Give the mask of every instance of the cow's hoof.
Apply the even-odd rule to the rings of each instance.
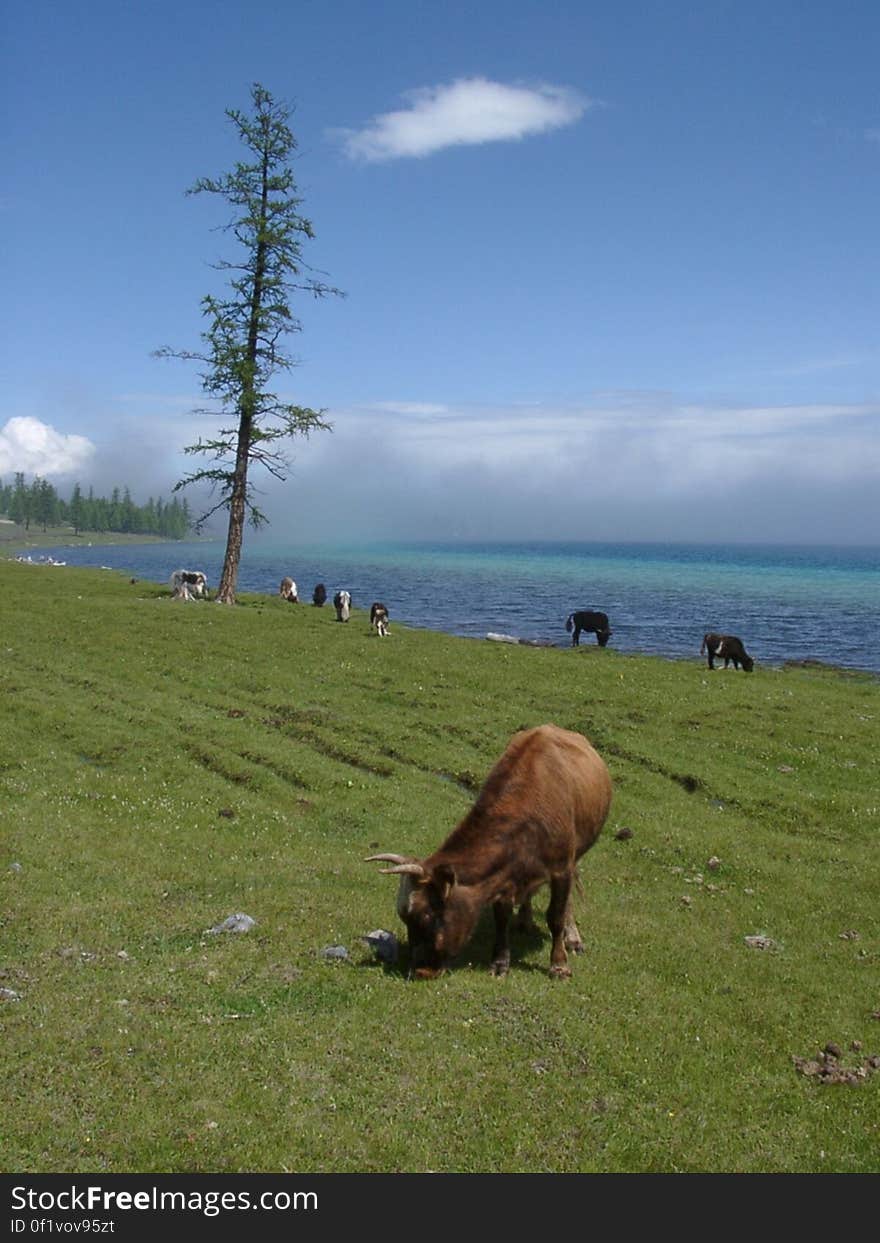
[[[499,978],[507,975],[509,970],[509,960],[497,960],[492,963],[490,969],[490,973],[494,976]]]
[[[571,968],[566,965],[554,965],[550,967],[550,976],[554,979],[566,979],[571,978],[572,974]]]
[[[580,955],[585,953],[585,947],[583,941],[566,941],[565,946],[567,951]]]

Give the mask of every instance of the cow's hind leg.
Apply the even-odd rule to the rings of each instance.
[[[535,921],[533,911],[531,897],[524,900],[520,905],[513,923],[513,927],[517,931],[533,935],[538,933],[539,929]]]
[[[499,900],[494,903],[495,931],[495,942],[492,953],[491,974],[498,976],[503,976],[507,974],[510,964],[509,927],[513,906],[512,901]]]
[[[581,954],[585,952],[585,947],[574,918],[571,896],[567,904],[564,928],[564,944],[566,949],[576,954]]]
[[[551,897],[547,913],[547,920],[552,938],[550,975],[556,978],[566,978],[571,976],[571,970],[567,963],[565,937],[573,877],[570,872],[561,876],[554,876],[550,882]]]

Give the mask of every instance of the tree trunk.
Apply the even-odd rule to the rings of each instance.
[[[248,373],[245,379],[240,401],[240,417],[236,458],[230,502],[230,511],[226,549],[217,602],[234,605],[238,569],[240,561],[246,512],[247,481],[255,407],[255,380],[258,345],[258,327],[263,298],[263,289],[266,259],[266,243],[262,234],[267,221],[269,162],[268,151],[263,152],[261,202],[259,221],[260,237],[257,248],[250,307],[247,347]]]
[[[230,498],[228,532],[222,572],[216,602],[232,605],[236,604],[236,587],[242,547],[246,508],[247,471],[250,445],[250,420],[242,414],[240,425],[233,486]]]

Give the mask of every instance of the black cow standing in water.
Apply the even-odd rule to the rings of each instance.
[[[741,667],[747,672],[752,672],[754,665],[754,660],[746,653],[743,643],[738,637],[711,633],[706,633],[701,646],[701,655],[707,653],[708,669],[714,669],[714,658],[724,659],[724,667],[727,669],[731,660],[737,670]]]
[[[572,646],[578,646],[581,632],[595,633],[598,645],[602,648],[606,645],[611,634],[608,617],[604,612],[589,610],[579,610],[571,613],[565,623],[567,632],[572,632]]]

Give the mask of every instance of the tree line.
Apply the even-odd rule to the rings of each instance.
[[[133,502],[128,488],[114,488],[109,498],[96,496],[92,487],[85,494],[79,483],[75,484],[69,500],[62,498],[49,480],[36,476],[28,485],[23,472],[17,472],[12,483],[4,485],[0,479],[0,513],[29,530],[32,523],[45,531],[50,527],[70,526],[76,535],[82,531],[142,534],[174,539],[184,539],[193,527],[191,514],[186,500],[173,499],[169,502],[151,497],[144,506]]]

